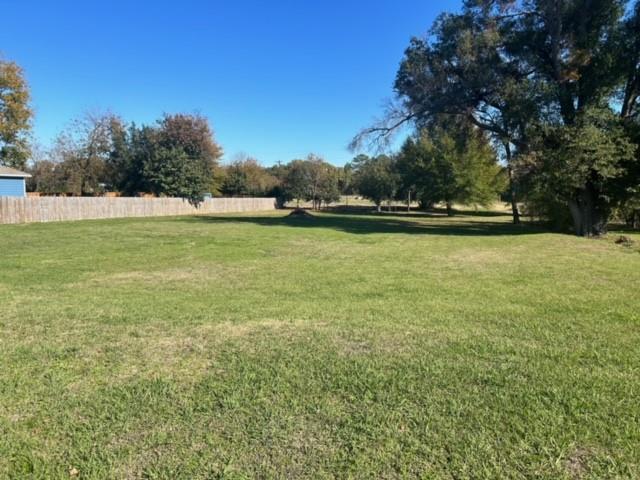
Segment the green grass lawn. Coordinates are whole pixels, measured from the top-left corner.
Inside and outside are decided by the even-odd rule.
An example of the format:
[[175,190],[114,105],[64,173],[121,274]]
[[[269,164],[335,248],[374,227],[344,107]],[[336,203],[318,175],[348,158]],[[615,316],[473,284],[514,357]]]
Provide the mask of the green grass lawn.
[[136,219],[0,226],[0,478],[490,478],[640,478],[640,251],[606,240],[590,240],[509,225],[509,217],[489,213],[454,217],[325,214],[313,219],[290,219],[278,213],[264,215]]

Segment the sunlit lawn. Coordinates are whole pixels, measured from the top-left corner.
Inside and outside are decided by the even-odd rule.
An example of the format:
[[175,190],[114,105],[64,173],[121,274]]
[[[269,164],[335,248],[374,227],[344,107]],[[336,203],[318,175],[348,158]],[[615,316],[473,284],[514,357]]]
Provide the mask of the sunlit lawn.
[[313,219],[289,219],[278,213],[269,215],[134,219],[0,227],[0,478],[457,478],[640,478],[640,251],[605,240],[587,240],[509,224],[509,217],[488,213],[454,217],[325,214]]

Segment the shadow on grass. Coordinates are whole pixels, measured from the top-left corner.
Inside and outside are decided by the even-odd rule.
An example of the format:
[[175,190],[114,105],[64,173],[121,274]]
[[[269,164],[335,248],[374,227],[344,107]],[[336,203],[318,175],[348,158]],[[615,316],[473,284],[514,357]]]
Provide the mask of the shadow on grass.
[[[545,233],[545,230],[531,226],[516,226],[507,222],[477,221],[462,219],[451,218],[437,214],[399,214],[363,214],[350,211],[348,215],[330,212],[312,217],[266,216],[246,216],[242,215],[234,216],[207,216],[184,217],[185,221],[216,223],[245,223],[263,226],[281,226],[311,229],[315,228],[330,229],[356,234],[421,234],[463,236],[479,236],[520,235]],[[419,217],[429,222],[418,221]]]
[[[432,218],[448,217],[446,209],[442,208],[433,208],[427,211],[421,210],[414,207],[407,211],[406,207],[394,207],[390,212],[385,206],[381,212],[377,212],[374,207],[368,206],[340,206],[323,208],[322,213],[379,215],[398,216],[405,218]],[[507,217],[511,218],[511,214],[504,212],[480,210],[462,210],[454,209],[454,217]]]

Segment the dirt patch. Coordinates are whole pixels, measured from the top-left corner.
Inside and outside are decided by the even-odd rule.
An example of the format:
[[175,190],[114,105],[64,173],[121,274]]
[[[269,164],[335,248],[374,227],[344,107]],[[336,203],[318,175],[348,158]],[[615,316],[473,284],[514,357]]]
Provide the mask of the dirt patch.
[[620,245],[626,247],[633,247],[634,243],[635,243],[634,240],[627,236],[623,235],[616,237],[615,241],[615,244]]
[[579,480],[583,478],[588,469],[588,460],[592,453],[589,449],[583,448],[577,448],[567,459],[565,463],[566,468],[571,478],[575,480]]

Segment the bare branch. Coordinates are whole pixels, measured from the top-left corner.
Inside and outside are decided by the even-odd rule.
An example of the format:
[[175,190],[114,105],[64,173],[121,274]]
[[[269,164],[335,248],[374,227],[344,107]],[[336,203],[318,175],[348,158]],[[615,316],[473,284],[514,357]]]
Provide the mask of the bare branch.
[[385,113],[382,119],[375,120],[372,126],[363,129],[353,138],[348,147],[350,151],[355,152],[363,150],[369,150],[379,152],[387,148],[400,128],[412,121],[417,117],[417,113],[407,111],[405,107],[396,101],[389,101],[385,109]]

